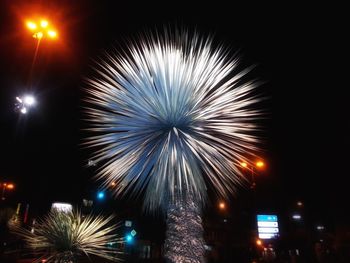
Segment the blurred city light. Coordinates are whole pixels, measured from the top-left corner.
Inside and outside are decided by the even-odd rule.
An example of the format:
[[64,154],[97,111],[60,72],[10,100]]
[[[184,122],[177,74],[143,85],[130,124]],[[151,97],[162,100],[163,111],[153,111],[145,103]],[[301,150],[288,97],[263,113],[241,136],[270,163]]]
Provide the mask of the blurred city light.
[[47,32],[49,37],[54,38],[57,36],[57,32],[52,30],[50,30]]
[[257,238],[256,243],[258,246],[262,246],[263,244],[263,243],[259,238],[258,240]]
[[49,26],[49,21],[45,19],[37,20],[33,20],[27,20],[26,23],[26,27],[33,33],[32,36],[34,38],[40,40],[44,37],[48,37],[52,39],[56,38],[57,36],[57,31],[53,28]]
[[11,184],[7,184],[6,188],[9,189],[14,189],[14,184],[10,183]]
[[48,25],[48,21],[46,20],[41,20],[40,24],[42,28],[46,28]]
[[227,207],[226,206],[224,202],[220,202],[219,204],[219,208],[222,210],[223,210]]
[[101,200],[104,199],[105,195],[106,194],[102,191],[99,191],[97,194],[97,198]]
[[130,242],[131,244],[133,240],[133,236],[131,234],[127,234],[129,235],[126,235],[126,242],[130,244]]
[[34,105],[35,103],[35,99],[34,97],[30,95],[26,95],[24,98],[24,104],[30,106]]
[[36,103],[36,100],[34,96],[32,95],[24,95],[22,96],[17,96],[16,99],[15,106],[15,110],[17,110],[21,112],[22,114],[26,114],[30,108],[34,107]]
[[265,165],[266,164],[262,161],[257,161],[256,164],[257,167],[260,168],[264,167]]
[[318,225],[317,224],[316,229],[320,231],[324,230],[324,226],[322,225]]
[[294,220],[301,220],[301,215],[299,214],[293,214],[292,217]]
[[259,174],[255,171],[258,169],[261,170],[265,165],[265,163],[261,160],[260,160],[255,163],[249,162],[244,161],[240,162],[240,164],[243,168],[248,170],[250,173],[251,180],[250,184],[251,183],[250,187],[251,189],[255,189],[256,185],[255,178],[255,176]]
[[31,21],[27,21],[26,26],[27,24],[27,27],[31,30],[35,30],[37,27],[35,23]]
[[5,199],[5,194],[6,190],[13,190],[15,186],[13,183],[3,182],[5,183],[0,183],[0,188],[2,188],[1,195],[1,200],[5,200],[6,198]]

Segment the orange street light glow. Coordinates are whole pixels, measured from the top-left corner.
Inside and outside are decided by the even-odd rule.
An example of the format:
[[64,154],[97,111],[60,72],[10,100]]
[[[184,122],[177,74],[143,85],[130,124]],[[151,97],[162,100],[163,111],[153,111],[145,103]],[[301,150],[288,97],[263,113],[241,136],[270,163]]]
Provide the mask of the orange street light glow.
[[52,38],[55,38],[57,35],[56,31],[50,30],[46,33]]
[[5,187],[7,187],[7,189],[14,189],[14,184],[9,184]]
[[48,25],[48,21],[46,20],[41,20],[41,24],[40,22],[41,27],[46,28]]
[[256,242],[257,245],[260,246],[263,244],[261,240],[259,239],[257,239]]
[[256,163],[256,166],[260,168],[264,167],[265,164],[263,163],[265,162],[259,161]]
[[113,182],[112,181],[111,186],[115,186],[116,184],[117,183]]
[[28,21],[27,23],[27,27],[31,30],[33,30],[37,28],[36,24],[34,22]]
[[33,38],[40,40],[43,38],[48,38],[53,39],[57,38],[58,34],[56,30],[55,30],[51,27],[50,26],[51,23],[47,20],[45,19],[34,21],[36,20],[27,20],[26,25],[28,29],[34,33],[32,36],[33,36]]
[[219,205],[220,210],[221,209],[225,209],[225,203],[224,202],[220,202]]

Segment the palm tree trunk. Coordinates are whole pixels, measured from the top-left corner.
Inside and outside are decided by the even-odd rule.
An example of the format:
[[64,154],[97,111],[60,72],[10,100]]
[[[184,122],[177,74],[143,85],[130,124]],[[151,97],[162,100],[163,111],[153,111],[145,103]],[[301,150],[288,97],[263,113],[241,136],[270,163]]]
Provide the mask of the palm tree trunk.
[[200,207],[193,201],[188,196],[185,201],[178,203],[169,206],[167,212],[167,227],[165,245],[165,259],[167,263],[204,263],[205,259],[204,255],[205,251],[204,244],[202,220]]

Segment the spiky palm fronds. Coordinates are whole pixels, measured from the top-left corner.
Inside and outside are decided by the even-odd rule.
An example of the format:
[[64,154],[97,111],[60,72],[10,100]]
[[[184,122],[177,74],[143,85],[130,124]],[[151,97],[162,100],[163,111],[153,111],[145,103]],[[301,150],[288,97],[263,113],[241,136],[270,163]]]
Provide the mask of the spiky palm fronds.
[[116,181],[115,193],[119,194],[129,192],[137,194],[145,191],[145,204],[147,208],[167,207],[170,202],[187,200],[187,194],[199,204],[203,204],[207,196],[207,186],[211,185],[220,196],[226,197],[235,190],[237,185],[242,183],[242,176],[238,167],[241,161],[246,159],[248,154],[256,150],[257,139],[254,135],[256,128],[253,124],[261,114],[254,105],[260,100],[254,93],[257,82],[241,80],[250,69],[238,71],[238,57],[230,58],[222,47],[214,48],[210,39],[204,39],[195,34],[182,33],[148,37],[138,43],[129,45],[129,50],[122,54],[110,54],[97,66],[97,77],[88,79],[89,84],[87,101],[91,104],[87,112],[90,129],[95,135],[88,140],[88,145],[95,148],[94,160],[102,163],[98,176],[106,185]]
[[112,216],[105,218],[101,216],[95,216],[89,215],[85,217],[77,211],[69,213],[53,211],[36,224],[33,232],[25,229],[17,229],[17,233],[23,237],[29,247],[35,254],[39,256],[38,263],[43,257],[49,262],[61,263],[66,262],[76,262],[78,257],[82,255],[93,255],[105,258],[111,260],[118,260],[118,251],[114,248],[109,247],[108,243],[121,242],[121,239],[116,238],[116,225],[110,225],[113,218]]

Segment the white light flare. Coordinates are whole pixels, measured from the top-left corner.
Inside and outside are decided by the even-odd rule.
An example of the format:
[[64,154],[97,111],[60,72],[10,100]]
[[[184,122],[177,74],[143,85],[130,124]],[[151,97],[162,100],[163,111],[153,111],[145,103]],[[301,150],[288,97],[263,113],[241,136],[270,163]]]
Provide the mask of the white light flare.
[[36,102],[34,97],[31,95],[26,95],[24,98],[24,104],[30,106],[31,106],[35,105],[35,101]]
[[36,105],[36,100],[34,96],[32,95],[24,95],[22,96],[18,96],[16,97],[15,108],[17,110],[21,113],[23,114],[27,114],[30,109]]
[[22,114],[26,114],[27,113],[27,109],[24,107],[23,108],[22,107],[20,111]]

